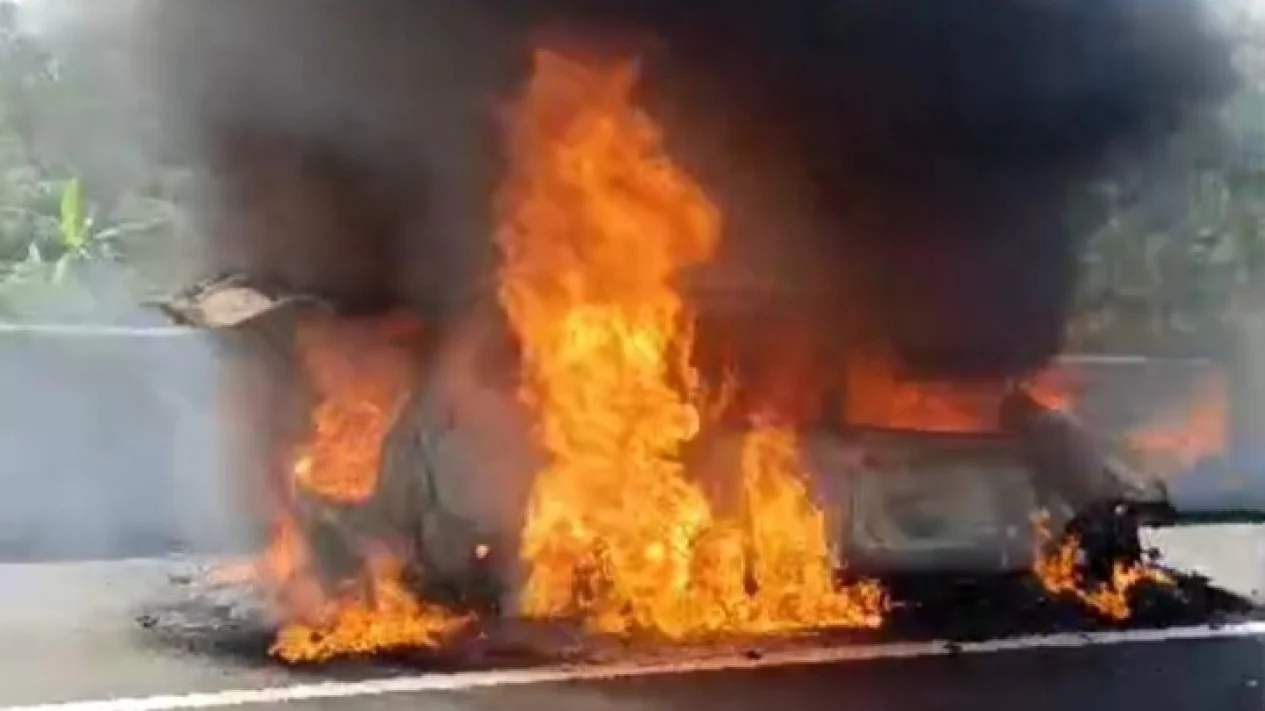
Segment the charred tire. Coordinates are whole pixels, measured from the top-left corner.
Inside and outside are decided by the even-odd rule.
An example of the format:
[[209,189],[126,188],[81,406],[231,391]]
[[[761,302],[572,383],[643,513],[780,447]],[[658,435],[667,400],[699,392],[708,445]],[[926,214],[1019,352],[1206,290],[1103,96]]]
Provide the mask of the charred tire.
[[1113,503],[1103,502],[1078,512],[1066,527],[1066,532],[1078,539],[1085,558],[1085,571],[1088,578],[1095,581],[1106,582],[1112,580],[1113,570],[1117,564],[1130,564],[1142,562],[1143,550],[1140,535],[1140,514],[1133,506],[1124,502]]
[[410,568],[424,598],[458,609],[470,609],[485,613],[498,611],[507,586],[500,572],[501,551],[508,548],[495,532],[485,530],[470,516],[462,515],[451,491],[457,480],[470,479],[458,464],[443,456],[440,445],[443,439],[453,435],[456,422],[435,388],[418,386],[384,442],[380,483],[373,505],[376,518],[386,527],[389,537],[401,543],[411,564]]

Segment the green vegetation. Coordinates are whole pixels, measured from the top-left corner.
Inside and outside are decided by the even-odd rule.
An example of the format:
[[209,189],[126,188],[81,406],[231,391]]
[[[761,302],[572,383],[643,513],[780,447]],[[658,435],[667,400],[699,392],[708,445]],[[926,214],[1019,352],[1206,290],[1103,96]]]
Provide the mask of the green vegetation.
[[186,171],[151,160],[142,141],[124,140],[112,126],[120,123],[116,88],[99,81],[98,56],[58,50],[22,28],[12,2],[0,1],[0,320],[55,316],[65,319],[113,319],[126,300],[166,287],[162,258],[180,247],[187,231],[182,205]]
[[1106,211],[1106,224],[1085,239],[1076,316],[1069,329],[1072,348],[1090,351],[1129,351],[1181,355],[1214,347],[1224,326],[1243,312],[1265,310],[1265,81],[1265,18],[1249,4],[1226,3],[1227,12],[1242,14],[1230,21],[1238,34],[1236,58],[1243,81],[1238,93],[1215,115],[1175,137],[1156,161],[1101,187],[1099,197]]

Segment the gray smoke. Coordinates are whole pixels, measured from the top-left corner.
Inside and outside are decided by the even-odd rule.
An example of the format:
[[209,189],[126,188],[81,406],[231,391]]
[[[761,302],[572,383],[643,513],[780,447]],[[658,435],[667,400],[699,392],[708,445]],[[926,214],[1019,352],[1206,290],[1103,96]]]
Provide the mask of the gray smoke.
[[[734,286],[755,295],[755,315],[738,326],[751,341],[777,344],[763,356],[805,363],[789,349],[892,345],[912,367],[950,374],[1015,373],[1042,363],[1060,347],[1079,240],[1091,223],[1068,224],[1068,203],[1116,164],[1135,166],[1193,114],[1214,105],[1232,84],[1226,46],[1205,25],[1194,0],[839,0],[692,2],[685,0],[128,0],[43,0],[30,20],[81,49],[103,36],[133,51],[101,63],[102,81],[118,82],[127,99],[110,125],[157,127],[166,161],[207,167],[204,271],[237,270],[369,311],[401,303],[442,316],[483,292],[495,264],[490,201],[503,169],[496,105],[522,87],[532,42],[545,29],[599,51],[633,50],[643,59],[643,102],[666,127],[672,155],[698,177],[727,214],[724,254],[710,272],[691,276],[705,311],[709,298]],[[232,529],[218,483],[215,357],[201,338],[183,356],[155,343],[120,356],[113,346],[24,345],[0,374],[17,407],[8,411],[5,488],[13,495],[0,517],[38,546],[81,555],[84,540],[98,544],[100,554],[151,552],[145,545],[175,528],[208,532]],[[758,336],[791,315],[821,342],[808,346]],[[500,411],[475,410],[483,427],[501,427]],[[153,442],[191,438],[162,455]],[[157,483],[140,471],[179,472]],[[21,551],[25,540],[7,540],[0,547]]]
[[443,0],[189,0],[155,3],[141,15],[162,112],[175,146],[213,167],[209,269],[236,269],[370,310],[401,301],[441,313],[483,288],[494,261],[489,202],[502,165],[494,102],[514,94],[527,70],[528,48],[542,30],[556,30],[593,48],[635,46],[644,64],[644,103],[667,126],[672,151],[724,207],[729,225],[720,281],[752,277],[779,290],[834,341],[892,346],[912,367],[952,374],[1014,373],[1037,366],[1061,346],[1081,225],[1067,225],[1067,204],[1115,160],[1141,158],[1194,112],[1220,98],[1232,83],[1226,46],[1206,27],[1195,0],[818,0],[787,3],[741,1]]

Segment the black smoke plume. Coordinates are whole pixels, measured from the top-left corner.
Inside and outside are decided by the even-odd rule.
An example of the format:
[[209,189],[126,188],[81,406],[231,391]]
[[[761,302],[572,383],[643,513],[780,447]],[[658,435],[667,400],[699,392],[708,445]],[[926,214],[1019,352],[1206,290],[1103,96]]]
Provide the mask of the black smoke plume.
[[1199,109],[1210,106],[1232,85],[1227,46],[1206,25],[1195,0],[835,0],[691,2],[687,0],[188,0],[156,3],[144,11],[150,62],[163,89],[159,105],[175,139],[212,167],[210,268],[237,268],[367,310],[402,301],[442,314],[484,289],[495,263],[490,202],[501,168],[496,101],[513,96],[528,70],[529,48],[543,36],[567,37],[591,51],[635,49],[643,61],[645,104],[666,126],[674,158],[688,166],[726,211],[726,252],[711,275],[696,275],[702,300],[727,288],[781,293],[773,320],[790,308],[837,344],[887,344],[915,368],[954,374],[1016,373],[1038,365],[1061,347],[1082,224],[1073,229],[1065,218],[1068,202],[1121,155],[1141,157]]

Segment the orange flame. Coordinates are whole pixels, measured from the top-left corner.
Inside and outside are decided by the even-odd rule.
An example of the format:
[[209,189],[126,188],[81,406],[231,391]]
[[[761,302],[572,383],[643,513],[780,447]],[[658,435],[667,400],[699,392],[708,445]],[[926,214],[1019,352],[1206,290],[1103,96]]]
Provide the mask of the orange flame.
[[312,602],[320,606],[309,612],[309,621],[296,621],[283,626],[271,650],[276,656],[291,663],[325,661],[336,657],[363,654],[389,649],[438,647],[469,622],[470,618],[455,615],[437,606],[420,601],[403,581],[402,571],[396,558],[388,554],[378,554],[368,557],[366,577],[341,594],[331,597],[321,596]]
[[[321,398],[312,415],[313,435],[300,449],[293,466],[294,484],[311,493],[333,501],[351,504],[362,503],[372,496],[377,486],[382,443],[413,377],[412,366],[408,353],[386,335],[395,323],[356,324],[315,321],[300,322],[296,336],[300,364]],[[374,328],[382,329],[382,336],[374,332]]]
[[756,627],[772,631],[786,627],[806,627],[823,624],[857,627],[878,627],[885,604],[883,589],[871,581],[860,581],[843,593],[836,592],[833,571],[826,553],[829,549],[824,514],[813,502],[805,477],[797,437],[790,429],[759,426],[744,439],[741,457],[747,519],[745,523],[751,560],[751,575],[757,591],[746,617]]
[[1156,421],[1136,428],[1125,435],[1128,446],[1142,454],[1154,466],[1165,473],[1194,466],[1200,459],[1225,452],[1228,436],[1228,388],[1225,378],[1219,374],[1213,374],[1200,383],[1193,403],[1185,410],[1167,413]]
[[1054,366],[1038,373],[1024,383],[1024,389],[1031,397],[1044,407],[1057,411],[1067,413],[1071,413],[1076,403],[1070,375]]
[[[1001,428],[1000,415],[1002,402],[1013,385],[1005,381],[951,381],[917,380],[901,376],[891,362],[873,357],[865,358],[854,357],[848,360],[843,419],[852,425],[946,433],[994,433]],[[1016,384],[1043,407],[1068,413],[1074,405],[1073,389],[1065,374],[1050,368]]]
[[[295,337],[300,365],[317,394],[308,438],[297,447],[289,467],[291,506],[295,497],[306,496],[335,508],[367,504],[377,489],[382,444],[414,376],[413,358],[401,338],[412,334],[397,319],[362,322],[303,321]],[[312,551],[292,512],[279,512],[271,542],[258,564],[260,575],[272,592],[274,607],[283,624],[271,652],[289,662],[308,662],[390,648],[435,646],[467,620],[416,599],[404,579],[400,562],[379,542],[363,541],[364,569],[359,578],[342,582],[331,592],[318,576]]]
[[1172,578],[1162,571],[1144,564],[1117,562],[1113,565],[1111,581],[1092,587],[1085,586],[1081,573],[1081,554],[1080,541],[1073,535],[1064,536],[1055,546],[1049,526],[1049,516],[1044,514],[1034,517],[1037,536],[1037,549],[1032,571],[1043,588],[1052,595],[1073,598],[1103,616],[1116,621],[1127,620],[1131,615],[1130,594],[1137,585],[1144,582],[1168,586],[1174,585]]
[[873,358],[856,358],[849,359],[845,392],[845,420],[853,425],[950,433],[996,432],[1000,427],[999,416],[1001,403],[1006,391],[1006,383],[921,381],[903,378],[889,362]]
[[[715,205],[663,154],[661,130],[630,101],[636,72],[633,63],[596,67],[540,50],[528,89],[514,111],[510,138],[511,172],[501,194],[499,239],[505,257],[499,297],[523,345],[524,398],[538,418],[537,438],[550,460],[536,478],[523,533],[522,554],[530,569],[520,603],[526,616],[583,618],[594,630],[620,634],[643,630],[677,638],[727,631],[787,629],[821,625],[878,625],[883,597],[872,585],[838,592],[830,583],[832,567],[819,512],[813,507],[790,455],[795,449],[792,435],[759,430],[749,441],[744,478],[750,493],[745,521],[718,521],[700,487],[689,478],[678,454],[701,428],[699,378],[687,359],[692,342],[691,313],[669,281],[679,269],[709,259],[719,243],[721,219]],[[771,530],[787,540],[774,544]]]

